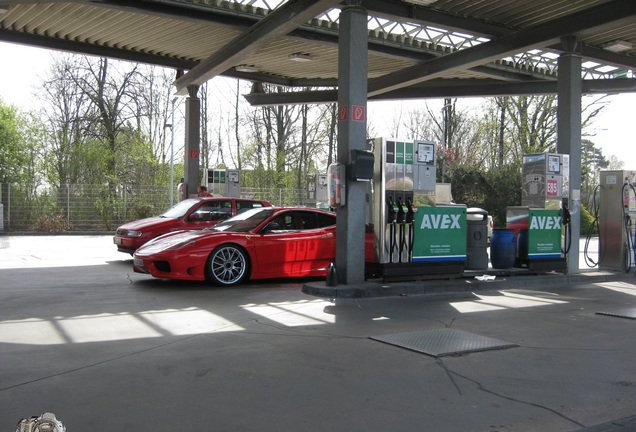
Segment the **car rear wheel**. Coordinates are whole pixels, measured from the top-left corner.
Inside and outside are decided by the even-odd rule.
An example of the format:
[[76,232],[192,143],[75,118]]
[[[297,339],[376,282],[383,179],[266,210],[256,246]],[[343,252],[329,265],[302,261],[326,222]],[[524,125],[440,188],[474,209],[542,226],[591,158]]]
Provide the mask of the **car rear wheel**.
[[248,268],[248,260],[245,252],[240,248],[234,245],[222,245],[215,249],[210,256],[208,260],[208,275],[210,279],[215,285],[224,286],[230,286],[238,284],[246,277]]

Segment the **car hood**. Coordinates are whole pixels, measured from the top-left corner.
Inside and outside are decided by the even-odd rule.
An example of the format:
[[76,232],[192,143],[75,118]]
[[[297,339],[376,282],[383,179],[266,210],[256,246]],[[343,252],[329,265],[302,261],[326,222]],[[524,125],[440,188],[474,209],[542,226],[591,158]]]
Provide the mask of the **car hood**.
[[118,229],[135,230],[142,230],[152,228],[159,228],[161,227],[166,228],[178,225],[178,220],[173,218],[166,218],[156,216],[158,217],[152,217],[129,222],[119,227]]
[[216,234],[212,231],[201,231],[198,230],[194,231],[177,231],[163,235],[152,240],[141,247],[134,255],[142,254],[146,255],[161,252],[179,245],[183,245],[196,240],[202,237],[205,237]]

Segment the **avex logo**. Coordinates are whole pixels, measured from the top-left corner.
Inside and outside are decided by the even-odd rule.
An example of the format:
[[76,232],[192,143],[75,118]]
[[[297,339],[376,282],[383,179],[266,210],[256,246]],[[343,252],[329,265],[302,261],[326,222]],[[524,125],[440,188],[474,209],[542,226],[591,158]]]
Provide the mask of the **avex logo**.
[[534,216],[531,221],[530,228],[531,229],[551,230],[552,229],[559,230],[562,228],[561,223],[561,216]]
[[444,214],[440,214],[436,215],[432,214],[424,214],[421,225],[421,229],[460,229],[460,214],[450,214],[452,215]]

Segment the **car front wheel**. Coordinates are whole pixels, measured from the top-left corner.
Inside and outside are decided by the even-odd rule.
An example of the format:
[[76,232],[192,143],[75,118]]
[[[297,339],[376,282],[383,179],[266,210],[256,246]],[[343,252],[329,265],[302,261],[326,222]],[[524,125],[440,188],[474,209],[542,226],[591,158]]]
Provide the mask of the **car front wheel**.
[[248,262],[246,254],[242,249],[234,245],[222,245],[215,249],[210,256],[208,262],[208,276],[215,285],[224,286],[231,286],[239,283],[247,276]]

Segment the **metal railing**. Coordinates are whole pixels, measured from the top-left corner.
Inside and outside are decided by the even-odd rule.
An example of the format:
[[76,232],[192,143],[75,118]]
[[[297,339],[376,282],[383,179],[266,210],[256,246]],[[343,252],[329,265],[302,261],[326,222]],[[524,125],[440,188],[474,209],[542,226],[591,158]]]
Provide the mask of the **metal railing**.
[[[0,199],[2,214],[0,218],[0,231],[9,232],[65,232],[81,231],[108,232],[113,231],[120,225],[127,222],[161,214],[170,207],[170,186],[145,186],[81,185],[64,185],[60,187],[38,187],[35,191],[23,185],[0,183]],[[306,190],[298,189],[268,188],[242,188],[241,197],[268,201],[275,206],[315,206],[315,201],[310,199]],[[174,203],[178,200],[175,194]]]

